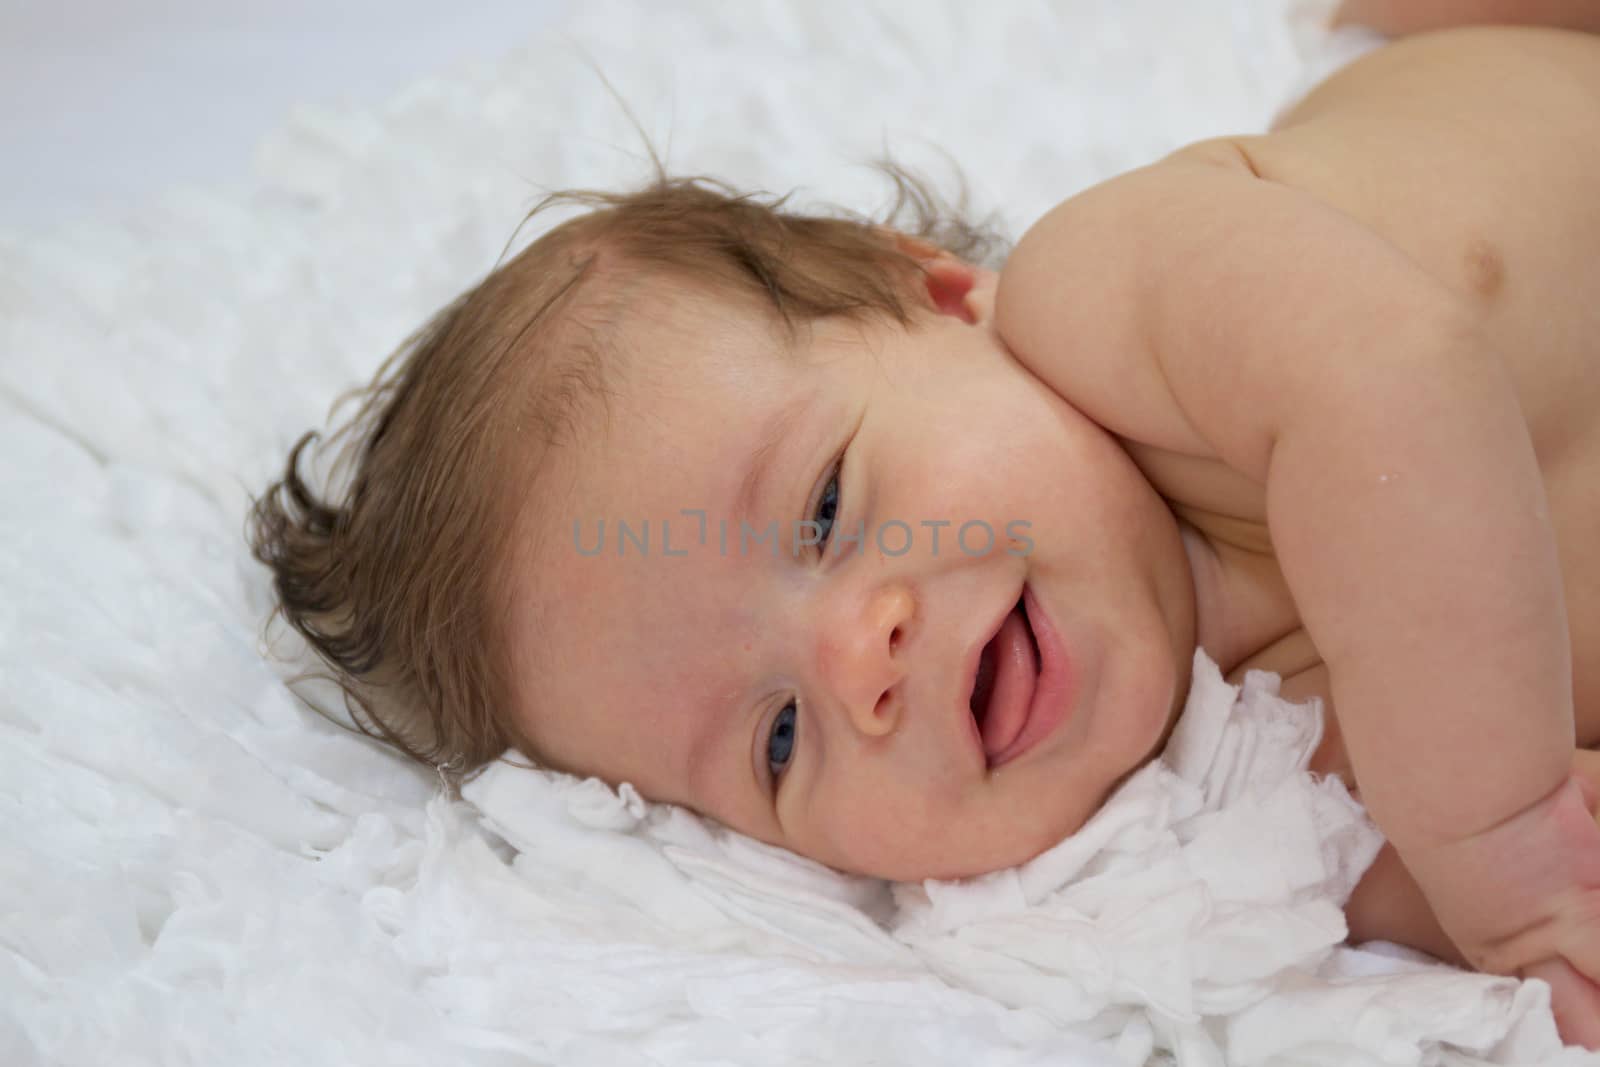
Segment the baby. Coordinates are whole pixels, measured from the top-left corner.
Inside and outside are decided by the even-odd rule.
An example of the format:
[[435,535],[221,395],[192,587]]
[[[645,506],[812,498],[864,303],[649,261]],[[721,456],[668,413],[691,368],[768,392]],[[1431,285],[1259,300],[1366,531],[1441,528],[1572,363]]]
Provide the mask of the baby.
[[964,877],[1022,863],[1077,829],[1130,773],[1158,754],[1184,702],[1197,646],[1236,682],[1248,668],[1278,672],[1286,698],[1322,697],[1331,715],[1312,769],[1346,778],[1390,840],[1347,908],[1352,938],[1399,940],[1482,969],[1548,979],[1566,1038],[1600,1044],[1600,850],[1589,749],[1600,735],[1600,39],[1550,28],[1478,28],[1407,38],[1334,75],[1262,136],[1209,140],[1066,200],[1031,227],[997,273],[974,265],[982,234],[940,221],[920,187],[899,176],[922,221],[910,230],[794,214],[703,181],[661,180],[638,194],[565,194],[595,209],[555,228],[444,311],[382,370],[353,422],[357,467],[347,500],[320,501],[297,473],[304,437],[255,511],[255,551],[273,567],[283,612],[335,669],[364,727],[424,761],[466,773],[514,747],[545,767],[622,782],[843,870],[900,880]]

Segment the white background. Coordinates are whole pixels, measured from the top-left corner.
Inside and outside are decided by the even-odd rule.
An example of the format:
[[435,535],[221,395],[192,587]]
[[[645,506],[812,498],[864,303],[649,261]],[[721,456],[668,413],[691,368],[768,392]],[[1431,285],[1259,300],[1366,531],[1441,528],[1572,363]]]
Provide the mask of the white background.
[[469,59],[497,57],[563,16],[573,0],[485,0],[466,4],[421,0],[0,0],[0,230],[29,234],[46,233],[79,216],[121,215],[170,185],[238,183],[248,174],[252,148],[262,136],[282,123],[294,102],[379,104],[405,85]]

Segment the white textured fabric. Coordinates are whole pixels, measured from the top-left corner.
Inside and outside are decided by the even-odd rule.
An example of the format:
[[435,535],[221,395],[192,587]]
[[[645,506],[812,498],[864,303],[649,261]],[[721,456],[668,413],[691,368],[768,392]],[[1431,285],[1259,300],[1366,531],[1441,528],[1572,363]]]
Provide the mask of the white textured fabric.
[[[1024,868],[966,885],[887,888],[839,877],[636,796],[529,770],[497,769],[472,788],[478,806],[443,800],[431,778],[305,711],[284,682],[307,662],[299,643],[274,629],[275,660],[261,655],[268,583],[242,545],[247,496],[276,474],[289,444],[432,311],[490,268],[539,185],[617,187],[644,176],[637,139],[591,62],[634,109],[673,167],[871,211],[886,192],[860,163],[884,147],[938,178],[944,149],[969,175],[977,211],[995,210],[1012,236],[1060,197],[1199,137],[1258,129],[1341,45],[1290,19],[1290,0],[913,3],[777,0],[649,5],[596,0],[509,59],[421,83],[379,111],[303,111],[264,146],[248,192],[183,191],[136,218],[90,221],[40,239],[0,239],[0,1006],[0,1064],[564,1064],[1133,1063],[1174,1054],[1182,1062],[1538,1062],[1553,1051],[1543,990],[1339,948],[1337,903],[1373,839],[1343,795],[1291,769],[1307,748],[1264,689],[1245,696],[1233,722],[1194,717],[1169,769],[1148,768],[1090,828]],[[1263,865],[1236,860],[1282,831]]]
[[[1163,758],[1136,772],[1078,833],[1021,867],[962,882],[894,886],[889,900],[881,883],[847,877],[703,821],[675,807],[647,804],[633,791],[498,763],[464,790],[488,828],[518,851],[514,867],[542,902],[574,896],[599,911],[595,938],[650,936],[610,917],[651,915],[658,938],[683,949],[714,944],[752,955],[796,959],[858,991],[869,987],[895,999],[883,1022],[924,994],[906,995],[908,983],[937,977],[953,1010],[972,1010],[968,1001],[1001,1006],[1056,1035],[1096,1043],[1118,1063],[1143,1064],[1155,1053],[1174,1054],[1182,1064],[1373,1063],[1531,1063],[1560,1053],[1544,985],[1457,972],[1401,951],[1398,959],[1344,947],[1343,903],[1383,843],[1380,833],[1337,779],[1319,779],[1304,770],[1322,735],[1321,711],[1280,701],[1277,676],[1251,671],[1242,687],[1229,686],[1204,652],[1196,652],[1192,693]],[[802,1014],[826,1010],[834,988],[809,985],[786,989],[786,1008]]]

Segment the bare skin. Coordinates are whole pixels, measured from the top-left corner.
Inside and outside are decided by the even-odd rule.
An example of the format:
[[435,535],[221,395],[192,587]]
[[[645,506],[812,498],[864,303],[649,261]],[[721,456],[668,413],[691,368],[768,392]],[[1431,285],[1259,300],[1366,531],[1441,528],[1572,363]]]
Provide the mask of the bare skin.
[[[1453,250],[1451,235],[1478,231],[1465,219],[1440,218],[1437,203],[1422,207],[1423,186],[1413,186],[1413,203],[1377,204],[1350,172],[1374,164],[1364,158],[1305,182],[1319,197],[1368,222],[1481,308],[1502,352],[1512,353],[1519,401],[1539,415],[1529,421],[1536,446],[1548,441],[1540,458],[1562,564],[1572,651],[1576,743],[1583,750],[1600,746],[1600,574],[1600,559],[1589,549],[1600,520],[1600,495],[1593,488],[1600,473],[1600,440],[1593,432],[1592,406],[1600,380],[1600,353],[1593,338],[1567,332],[1563,344],[1528,344],[1522,338],[1565,333],[1547,321],[1539,278],[1508,277],[1507,258],[1534,266],[1552,253],[1527,234],[1458,238]],[[1275,174],[1280,156],[1286,172],[1298,172],[1300,146],[1319,134],[1318,116],[1343,115],[1404,89],[1400,83],[1421,76],[1445,98],[1480,98],[1473,104],[1490,110],[1485,85],[1453,57],[1480,45],[1469,36],[1464,45],[1423,41],[1413,57],[1398,49],[1330,80],[1280,120],[1275,134],[1241,141],[1258,167]],[[1250,668],[1282,674],[1284,696],[1294,700],[1321,697],[1330,713],[1330,729],[1312,767],[1358,785],[1333,709],[1328,670],[1291,607],[1261,613],[1262,633],[1281,629],[1283,635],[1224,669],[1235,682]],[[1458,963],[1462,961],[1389,846],[1348,906],[1352,940],[1384,939],[1409,944]],[[1181,507],[1229,562],[1230,580],[1248,584],[1275,598],[1284,594],[1264,526],[1255,515],[1232,515],[1239,522],[1223,524],[1216,515]],[[1556,285],[1596,286],[1600,276],[1593,267]],[[1520,108],[1537,106],[1524,98],[1503,120],[1520,124]],[[1590,313],[1589,327],[1600,326],[1600,318],[1579,299],[1569,306]],[[1600,101],[1600,77],[1587,70],[1593,90]],[[1433,146],[1413,144],[1416,159],[1426,156]],[[1594,231],[1579,231],[1572,238],[1594,240]],[[1584,752],[1585,766],[1592,776],[1595,760]],[[1392,160],[1398,173],[1409,164]]]
[[[1527,345],[1518,336],[1538,336],[1542,323],[1537,279],[1526,280],[1506,294],[1506,253],[1526,262],[1527,250],[1494,247],[1486,236],[1468,241],[1453,265],[1429,225],[1389,223],[1384,233],[1414,254],[1440,278],[1457,286],[1484,309],[1503,350],[1522,357],[1512,364],[1522,404],[1548,413],[1529,422],[1536,439],[1554,442],[1541,459],[1562,561],[1574,668],[1574,707],[1577,745],[1584,750],[1600,746],[1600,603],[1600,559],[1587,549],[1600,519],[1600,494],[1593,492],[1594,478],[1600,475],[1600,450],[1582,405],[1556,407],[1552,401],[1571,385],[1581,390],[1567,397],[1594,402],[1598,353],[1593,341],[1574,336],[1565,345]],[[1385,939],[1410,944],[1457,963],[1461,953],[1449,942],[1392,848],[1388,846],[1349,904],[1352,940]],[[1320,696],[1333,713],[1328,671],[1303,628],[1299,626],[1228,669],[1234,681],[1250,668],[1276,671],[1284,677],[1283,695],[1294,700]],[[1417,66],[1408,62],[1332,80],[1280,120],[1278,129],[1303,137],[1318,117],[1387,91],[1399,91],[1398,80],[1414,76]],[[1359,786],[1333,714],[1330,731],[1312,766],[1318,771],[1341,774],[1351,786]],[[1447,85],[1451,51],[1447,39],[1443,50],[1420,52],[1418,63],[1442,67]],[[1341,196],[1337,206],[1374,221],[1382,207],[1350,204]],[[1600,757],[1583,751],[1578,760],[1591,778]],[[1470,92],[1457,65],[1458,86],[1440,89],[1445,93]],[[1251,151],[1253,159],[1270,159],[1276,147]],[[1330,174],[1319,188],[1326,195],[1340,180]],[[1226,547],[1238,539],[1231,530],[1215,541]],[[1593,286],[1599,280],[1593,270],[1577,282]],[[1202,526],[1214,521],[1196,514]],[[1390,206],[1392,218],[1405,213]]]
[[[1596,840],[1573,821],[1569,771],[1589,780],[1600,736],[1600,419],[1600,207],[1600,39],[1541,29],[1474,28],[1416,37],[1377,52],[1327,80],[1265,134],[1203,143],[1062,206],[1026,236],[999,283],[1000,330],[1022,361],[1116,434],[1183,524],[1195,557],[1200,641],[1235,682],[1250,668],[1279,672],[1288,698],[1321,697],[1333,714],[1313,767],[1356,786],[1392,841],[1348,904],[1352,940],[1392,939],[1458,962],[1552,979],[1564,1035],[1592,1046],[1600,1039],[1594,986],[1565,963],[1595,978],[1594,935],[1571,911],[1594,912]],[[1058,241],[1091,241],[1091,218],[1148,218],[1188,198],[1215,215],[1222,235],[1151,236],[1162,255],[1140,256],[1139,221],[1117,231],[1129,273],[1100,262],[1093,272],[1147,287],[1134,301],[1145,321],[1070,322],[1051,293],[1072,289],[1074,272]],[[1537,820],[1577,859],[1537,893],[1585,901],[1558,920],[1551,902],[1502,930],[1463,897],[1502,893],[1482,886],[1482,871],[1520,866],[1510,828],[1530,842]],[[1171,402],[1126,407],[1102,357],[1147,342]],[[1434,520],[1400,502],[1410,487],[1443,510]],[[1295,236],[1290,248],[1251,228],[1256,214]],[[1324,413],[1317,442],[1292,427]],[[1446,325],[1416,329],[1409,307]],[[1535,949],[1523,934],[1533,928],[1549,933]],[[1528,905],[1507,887],[1501,907]]]
[[[1079,827],[1123,777],[1156,755],[1183,701],[1197,644],[1235,681],[1251,667],[1279,672],[1288,698],[1322,697],[1333,714],[1313,768],[1346,777],[1392,842],[1348,905],[1352,938],[1397,940],[1485,970],[1548,979],[1566,1039],[1600,1048],[1600,839],[1589,747],[1600,745],[1600,344],[1600,39],[1549,30],[1470,29],[1415,38],[1369,56],[1326,81],[1265,136],[1210,140],[1072,197],[1034,224],[998,276],[902,238],[927,267],[927,305],[914,331],[882,323],[816,323],[786,355],[760,315],[694,292],[638,301],[619,330],[631,361],[604,433],[556,458],[564,506],[529,513],[528,550],[511,575],[519,716],[546,765],[623,782],[840,869],[899,880],[961,877],[1022,863]],[[1026,691],[1050,691],[1055,720],[1020,747],[984,735],[972,704],[982,651],[1009,648]],[[946,519],[1030,520],[1027,553],[1008,535],[988,554],[940,553],[936,542],[862,554],[855,530]],[[588,557],[566,543],[602,516],[678,517],[689,506],[705,525],[672,534],[697,551]],[[707,517],[839,525],[826,549],[724,552]],[[559,626],[538,614],[559,603]]]

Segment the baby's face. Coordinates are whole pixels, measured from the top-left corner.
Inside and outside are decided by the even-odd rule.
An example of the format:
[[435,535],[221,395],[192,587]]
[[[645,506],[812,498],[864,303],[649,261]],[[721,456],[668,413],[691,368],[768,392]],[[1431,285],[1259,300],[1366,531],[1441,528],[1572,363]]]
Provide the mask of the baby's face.
[[523,539],[532,547],[511,573],[518,719],[552,767],[634,784],[648,798],[687,805],[743,832],[847,871],[900,880],[964,877],[1024,862],[1078,828],[1123,777],[1153,755],[1186,695],[1193,646],[1194,585],[1173,515],[1111,436],[1048,389],[1010,354],[993,327],[994,275],[984,273],[966,303],[977,320],[945,313],[914,332],[889,324],[818,323],[792,354],[757,317],[698,296],[651,302],[624,327],[625,369],[583,443],[563,456]]

